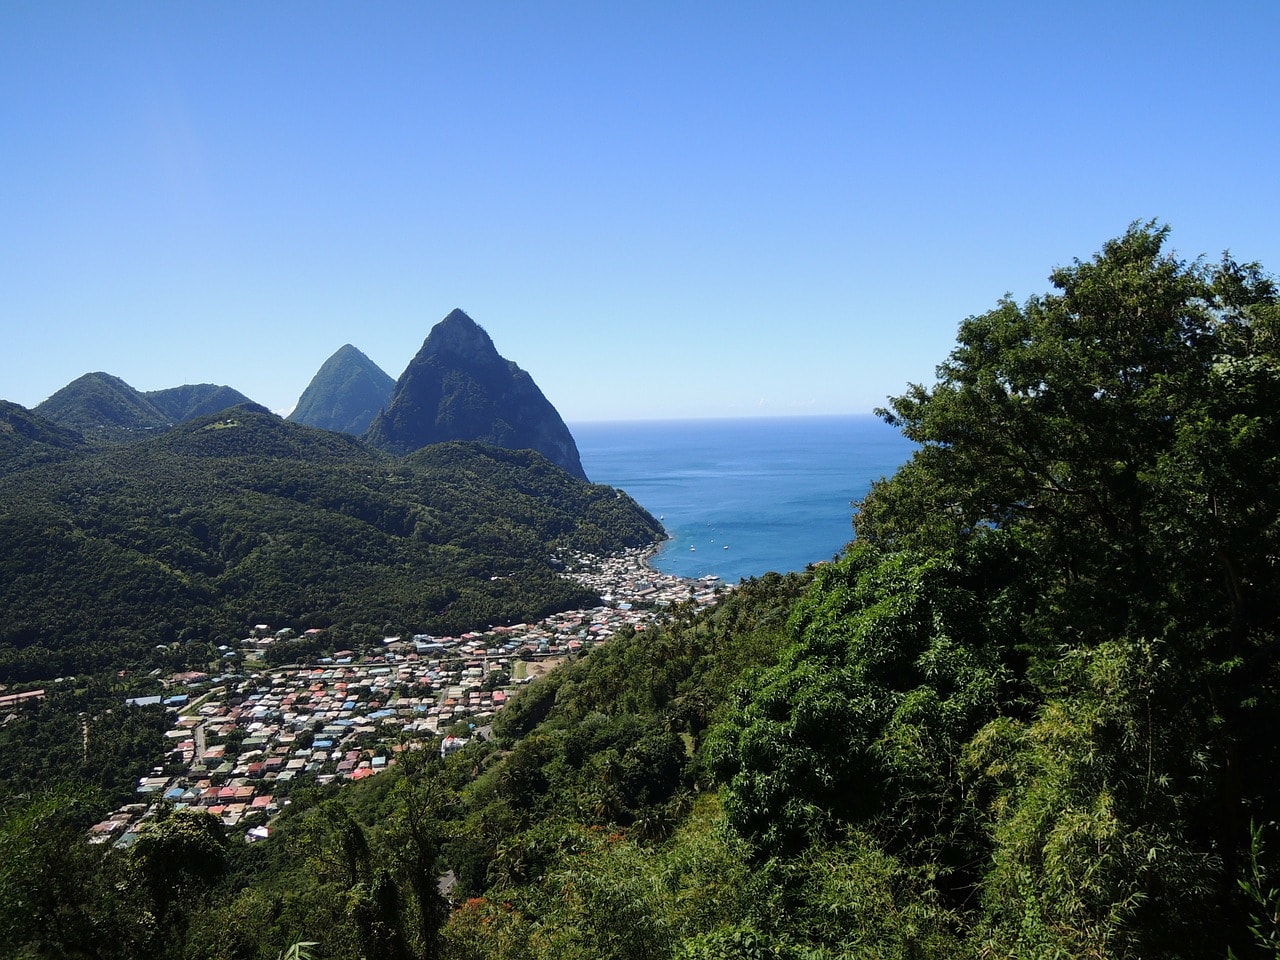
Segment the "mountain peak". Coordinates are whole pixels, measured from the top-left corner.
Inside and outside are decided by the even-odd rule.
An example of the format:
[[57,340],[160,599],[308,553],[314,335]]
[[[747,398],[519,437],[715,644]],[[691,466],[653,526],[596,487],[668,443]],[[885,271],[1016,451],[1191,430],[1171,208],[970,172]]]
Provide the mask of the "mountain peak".
[[424,345],[423,350],[445,351],[476,359],[501,359],[492,340],[484,329],[462,310],[456,308],[432,328]]
[[368,429],[373,419],[390,399],[395,381],[357,348],[346,343],[323,364],[299,399],[288,419],[293,422],[359,436]]
[[500,356],[490,336],[462,310],[456,308],[431,329],[422,347],[396,383],[389,404],[374,419],[365,437],[374,445],[397,454],[405,454],[430,444],[451,441],[476,441],[510,449],[532,449],[580,479],[586,479],[575,442],[563,420],[526,371]]

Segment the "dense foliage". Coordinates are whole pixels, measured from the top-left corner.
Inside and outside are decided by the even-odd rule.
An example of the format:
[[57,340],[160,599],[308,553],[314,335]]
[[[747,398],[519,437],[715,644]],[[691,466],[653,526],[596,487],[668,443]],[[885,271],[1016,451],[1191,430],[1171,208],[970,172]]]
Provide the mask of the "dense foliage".
[[0,400],[0,476],[42,463],[65,459],[86,445],[84,439],[76,432],[59,426],[14,403]]
[[786,659],[731,717],[713,765],[727,779],[728,816],[760,857],[787,856],[845,828],[869,832],[878,850],[930,873],[933,894],[965,915],[983,949],[1018,956],[1203,956],[1250,949],[1246,919],[1255,908],[1237,887],[1250,869],[1251,823],[1270,823],[1277,815],[1277,536],[1280,373],[1275,286],[1253,266],[1186,264],[1164,252],[1165,229],[1139,224],[1093,259],[1054,272],[1055,293],[967,320],[935,386],[914,386],[884,414],[922,447],[908,466],[873,489],[855,521],[860,543],[796,611],[796,641]]
[[126,706],[127,692],[121,684],[99,677],[82,680],[78,685],[62,684],[51,686],[38,704],[26,707],[5,718],[0,731],[0,804],[48,785],[66,781],[93,788],[104,802],[116,806],[135,801],[138,780],[172,749],[164,735],[173,720],[160,705]]
[[[1052,276],[1057,292],[968,319],[934,386],[913,386],[884,413],[921,446],[908,466],[875,486],[855,518],[858,541],[810,576],[750,580],[704,614],[678,607],[661,626],[621,637],[530,686],[495,722],[491,736],[443,760],[424,750],[357,788],[298,796],[269,843],[222,854],[206,823],[161,818],[143,851],[95,852],[74,841],[88,801],[80,794],[39,795],[10,809],[0,839],[0,931],[21,955],[73,955],[89,929],[111,938],[96,954],[273,959],[291,943],[316,940],[318,957],[619,960],[898,958],[1274,957],[1280,954],[1274,827],[1278,814],[1277,538],[1280,372],[1274,285],[1252,265],[1185,263],[1165,252],[1166,230],[1146,223]],[[103,908],[111,883],[130,892],[114,913]],[[81,876],[83,897],[63,901]],[[180,884],[178,901],[157,880]]]
[[0,610],[0,682],[33,681],[103,670],[208,663],[210,646],[242,637],[255,622],[296,629],[329,628],[340,636],[371,640],[389,631],[459,632],[595,603],[590,592],[561,576],[556,553],[577,550],[605,553],[654,541],[661,527],[624,494],[573,479],[533,453],[462,444],[439,446],[402,460],[379,454],[349,437],[289,424],[257,408],[240,408],[213,418],[196,419],[154,439],[112,447],[8,474],[0,501]]

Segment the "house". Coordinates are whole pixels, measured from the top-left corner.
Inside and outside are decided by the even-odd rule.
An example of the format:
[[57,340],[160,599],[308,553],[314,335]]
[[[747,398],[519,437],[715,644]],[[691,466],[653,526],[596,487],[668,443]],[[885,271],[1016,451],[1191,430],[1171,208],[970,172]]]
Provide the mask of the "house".
[[447,736],[442,742],[440,750],[441,757],[445,757],[462,749],[469,743],[468,739]]

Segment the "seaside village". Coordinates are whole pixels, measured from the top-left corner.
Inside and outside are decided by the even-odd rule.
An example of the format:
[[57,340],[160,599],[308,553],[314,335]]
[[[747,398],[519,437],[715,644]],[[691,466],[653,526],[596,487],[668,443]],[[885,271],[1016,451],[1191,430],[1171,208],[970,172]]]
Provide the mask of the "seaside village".
[[539,623],[497,627],[456,637],[386,637],[378,650],[360,655],[344,650],[306,663],[266,667],[265,652],[279,638],[269,624],[257,624],[243,642],[243,669],[221,675],[186,673],[165,678],[165,695],[131,699],[136,704],[162,703],[172,714],[173,762],[139,781],[137,799],[91,829],[92,842],[129,846],[160,803],[208,811],[253,842],[270,836],[272,819],[285,804],[294,781],[321,784],[372,777],[394,764],[397,753],[439,741],[442,755],[462,748],[472,736],[484,736],[491,719],[518,687],[628,627],[641,631],[672,604],[691,601],[700,606],[713,604],[724,588],[716,577],[690,580],[656,572],[646,565],[648,551],[636,550],[612,558],[576,557],[571,576],[601,595],[602,607],[556,614]]

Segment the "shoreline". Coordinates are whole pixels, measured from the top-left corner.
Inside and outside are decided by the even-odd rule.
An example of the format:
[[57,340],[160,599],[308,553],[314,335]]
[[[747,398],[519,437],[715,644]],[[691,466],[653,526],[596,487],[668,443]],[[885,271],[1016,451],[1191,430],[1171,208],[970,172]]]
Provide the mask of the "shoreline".
[[660,573],[651,563],[652,559],[661,551],[661,545],[674,539],[671,535],[666,533],[664,528],[664,537],[645,548],[640,560],[642,566],[648,571],[655,573]]
[[566,575],[597,592],[605,607],[616,607],[632,611],[633,604],[654,605],[656,609],[639,609],[634,611],[639,619],[657,619],[668,604],[694,598],[701,606],[715,602],[714,591],[734,588],[715,575],[697,578],[663,572],[652,565],[652,559],[660,549],[660,543],[629,549],[609,557],[580,554],[574,555],[574,562],[580,569],[567,571]]
[[640,563],[644,570],[656,577],[671,578],[692,585],[705,585],[713,583],[724,589],[733,590],[738,584],[726,581],[720,574],[710,573],[697,577],[686,576],[682,574],[670,573],[660,570],[651,562],[656,555],[660,553],[664,544],[675,541],[676,537],[668,534],[661,540],[643,549],[643,554],[640,559]]
[[[651,544],[606,557],[574,553],[573,568],[562,573],[597,593],[600,605],[557,613],[539,621],[466,633],[458,637],[384,638],[382,645],[358,656],[337,654],[311,662],[274,665],[250,656],[235,675],[175,674],[160,682],[173,701],[165,763],[140,780],[133,799],[91,829],[92,842],[127,846],[155,811],[159,797],[179,809],[191,808],[218,816],[227,830],[243,830],[248,842],[268,837],[273,819],[287,803],[295,778],[321,784],[359,780],[390,768],[404,744],[423,746],[447,735],[459,722],[483,727],[522,685],[609,640],[628,626],[637,633],[662,622],[671,607],[691,602],[702,608],[716,603],[725,587],[718,581],[694,580],[653,570],[648,564],[658,545]],[[517,661],[530,664],[522,681],[515,680]],[[503,675],[503,682],[486,687],[486,678]]]

